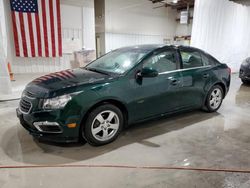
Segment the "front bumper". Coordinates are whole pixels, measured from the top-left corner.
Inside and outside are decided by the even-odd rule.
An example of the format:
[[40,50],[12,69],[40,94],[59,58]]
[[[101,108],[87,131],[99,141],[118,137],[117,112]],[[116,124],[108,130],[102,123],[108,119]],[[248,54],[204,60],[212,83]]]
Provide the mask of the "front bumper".
[[[76,116],[69,117],[64,120],[64,118],[60,118],[60,113],[56,111],[52,112],[37,112],[29,114],[25,114],[23,113],[18,109],[16,109],[16,114],[20,121],[20,123],[31,135],[40,140],[55,142],[60,143],[66,143],[77,142],[79,139],[80,122],[80,118]],[[57,122],[60,127],[62,131],[59,133],[40,132],[34,125],[35,122],[46,122],[44,121],[53,122]],[[74,128],[68,128],[66,125],[70,123],[77,123],[77,126]]]

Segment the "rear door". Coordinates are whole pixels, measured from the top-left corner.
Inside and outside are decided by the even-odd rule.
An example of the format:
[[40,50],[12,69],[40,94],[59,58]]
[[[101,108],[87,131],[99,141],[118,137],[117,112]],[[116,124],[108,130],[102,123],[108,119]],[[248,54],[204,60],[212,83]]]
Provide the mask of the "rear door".
[[206,92],[208,86],[210,85],[212,73],[211,69],[212,67],[211,65],[207,64],[204,61],[202,52],[193,48],[181,47],[179,48],[181,63],[182,61],[181,69],[182,67],[181,75],[182,73],[183,85],[183,93],[182,98],[183,106],[188,108],[191,107],[198,107],[202,106]]

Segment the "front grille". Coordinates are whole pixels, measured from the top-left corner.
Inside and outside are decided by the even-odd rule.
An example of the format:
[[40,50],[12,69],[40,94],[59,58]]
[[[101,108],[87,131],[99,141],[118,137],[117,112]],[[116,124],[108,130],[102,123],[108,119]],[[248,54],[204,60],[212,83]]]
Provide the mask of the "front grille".
[[20,102],[20,110],[24,113],[29,113],[31,109],[32,105],[31,103],[23,98],[22,98]]
[[32,93],[28,91],[25,91],[24,94],[26,96],[29,98],[35,98],[35,95]]

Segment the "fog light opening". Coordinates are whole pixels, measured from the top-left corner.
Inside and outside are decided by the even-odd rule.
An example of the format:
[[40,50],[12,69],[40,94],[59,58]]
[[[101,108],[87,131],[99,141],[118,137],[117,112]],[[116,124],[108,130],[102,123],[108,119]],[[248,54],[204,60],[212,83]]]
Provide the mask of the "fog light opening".
[[38,131],[44,133],[61,133],[63,132],[61,127],[60,126],[57,122],[50,122],[46,121],[44,122],[34,122],[33,124]]

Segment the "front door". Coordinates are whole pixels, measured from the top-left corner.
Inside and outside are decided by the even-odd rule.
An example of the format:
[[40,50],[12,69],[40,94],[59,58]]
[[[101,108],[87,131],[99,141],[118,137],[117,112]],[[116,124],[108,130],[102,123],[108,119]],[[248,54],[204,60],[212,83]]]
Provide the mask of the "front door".
[[176,110],[181,105],[178,100],[181,94],[181,88],[182,84],[181,73],[178,71],[179,67],[179,62],[177,56],[177,51],[172,48],[167,48],[155,53],[148,58],[142,62],[141,68],[148,68],[152,69],[157,70],[159,74],[157,77],[149,78],[144,77],[139,81],[136,79],[131,80],[132,89],[135,100],[131,106],[134,113],[135,120],[138,120],[146,118]]

